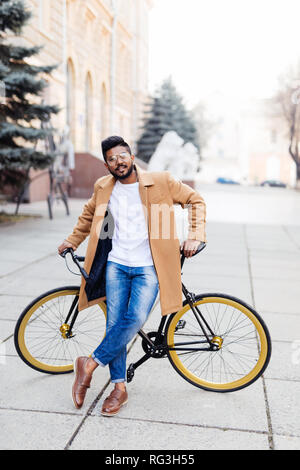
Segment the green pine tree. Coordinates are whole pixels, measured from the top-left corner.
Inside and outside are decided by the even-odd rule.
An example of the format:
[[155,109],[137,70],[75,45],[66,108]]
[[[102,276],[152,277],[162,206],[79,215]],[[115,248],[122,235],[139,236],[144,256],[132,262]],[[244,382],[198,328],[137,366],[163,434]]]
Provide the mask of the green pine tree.
[[[57,114],[61,109],[57,106],[52,106],[42,103],[43,90],[48,86],[46,81],[38,76],[42,74],[50,74],[59,64],[48,66],[34,66],[27,63],[26,59],[39,53],[43,46],[28,47],[12,45],[8,40],[8,34],[21,35],[23,28],[33,15],[26,7],[23,0],[1,0],[0,7],[0,79],[1,91],[6,95],[1,97],[0,108],[0,188],[7,184],[16,184],[27,179],[31,168],[38,169],[44,169],[50,166],[55,155],[41,152],[36,149],[39,140],[43,140],[57,129],[49,128],[45,130],[44,125],[50,121],[52,114]],[[35,96],[41,97],[41,101],[31,98]]]
[[142,128],[142,133],[137,143],[137,156],[148,163],[158,144],[165,133],[169,131],[174,131],[186,142],[191,142],[199,149],[197,129],[192,116],[186,108],[183,102],[183,98],[178,93],[170,78],[167,78],[156,91],[155,95],[146,106],[144,120],[144,124]]

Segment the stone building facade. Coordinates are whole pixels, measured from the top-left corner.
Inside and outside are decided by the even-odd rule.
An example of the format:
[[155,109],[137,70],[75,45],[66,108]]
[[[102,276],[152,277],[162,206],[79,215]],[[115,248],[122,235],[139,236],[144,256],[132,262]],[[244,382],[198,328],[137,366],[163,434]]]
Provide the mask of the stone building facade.
[[[58,68],[48,78],[49,86],[44,93],[44,100],[50,104],[57,104],[62,110],[57,116],[53,116],[51,124],[62,132],[67,124],[70,129],[70,134],[76,155],[88,154],[98,160],[102,158],[100,145],[103,138],[113,134],[123,135],[134,149],[138,138],[142,115],[142,107],[148,95],[148,16],[154,0],[27,0],[26,4],[34,15],[24,30],[21,38],[13,38],[15,42],[24,43],[30,47],[37,45],[45,46],[38,55],[27,60],[34,65],[45,65],[59,64]],[[45,199],[48,189],[48,177],[46,173],[44,177],[38,178],[32,183],[29,192],[29,201]],[[37,176],[34,171],[31,176]]]

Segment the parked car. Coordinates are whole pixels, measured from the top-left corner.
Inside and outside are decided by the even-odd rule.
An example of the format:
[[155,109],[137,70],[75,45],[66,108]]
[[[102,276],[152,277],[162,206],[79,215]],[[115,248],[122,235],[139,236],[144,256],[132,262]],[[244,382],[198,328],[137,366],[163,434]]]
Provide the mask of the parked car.
[[220,178],[217,178],[216,182],[222,184],[234,184],[239,185],[240,183],[230,178],[218,177]]
[[276,187],[286,188],[287,186],[286,184],[278,180],[266,180],[261,183],[261,186],[265,186]]

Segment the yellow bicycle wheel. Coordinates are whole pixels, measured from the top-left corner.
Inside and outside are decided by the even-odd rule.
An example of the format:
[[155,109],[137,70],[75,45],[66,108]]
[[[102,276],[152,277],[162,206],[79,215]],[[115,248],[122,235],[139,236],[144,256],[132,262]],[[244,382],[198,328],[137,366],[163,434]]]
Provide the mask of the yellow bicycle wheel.
[[[185,380],[198,387],[209,391],[222,392],[229,392],[241,389],[249,385],[259,378],[266,368],[269,362],[271,354],[271,340],[268,330],[261,317],[248,305],[242,301],[233,297],[221,294],[205,294],[196,296],[194,304],[198,318],[204,327],[209,340],[215,348],[211,348],[190,305],[186,302],[181,310],[170,316],[166,329],[166,340],[168,348],[168,357],[173,367]],[[211,332],[205,326],[205,321],[210,328]],[[202,314],[203,321],[197,310]]]
[[70,325],[73,315],[66,321],[69,311],[73,311],[78,300],[79,286],[69,286],[51,290],[42,295],[29,304],[22,313],[15,327],[14,339],[16,349],[21,359],[32,368],[41,372],[52,374],[60,374],[72,372],[74,359],[79,356],[89,356],[100,343],[105,335],[106,323],[106,303],[102,302],[79,312],[71,332]]

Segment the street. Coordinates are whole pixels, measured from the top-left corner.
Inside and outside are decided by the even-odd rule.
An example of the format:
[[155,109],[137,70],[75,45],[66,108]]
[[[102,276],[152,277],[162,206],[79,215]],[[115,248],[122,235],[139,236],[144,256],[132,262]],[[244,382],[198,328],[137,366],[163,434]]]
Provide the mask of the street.
[[[207,203],[207,246],[203,252],[184,263],[183,282],[196,293],[220,292],[233,295],[252,305],[262,316],[270,331],[273,350],[269,366],[263,376],[250,386],[238,392],[221,394],[209,392],[192,386],[176,373],[166,358],[149,360],[138,369],[132,382],[128,384],[129,402],[116,417],[108,419],[100,415],[102,402],[111,390],[108,369],[97,369],[83,408],[76,411],[71,399],[72,374],[59,376],[42,374],[26,366],[19,358],[14,347],[13,336],[15,324],[22,311],[35,297],[52,288],[72,284],[79,285],[80,279],[66,269],[64,260],[57,254],[57,247],[72,230],[86,200],[70,200],[71,215],[67,218],[62,204],[54,207],[54,220],[48,219],[46,202],[23,204],[19,212],[43,215],[38,219],[27,220],[14,225],[0,227],[0,364],[1,378],[0,401],[0,424],[1,428],[0,445],[1,449],[114,449],[179,449],[199,450],[240,449],[299,449],[300,445],[300,306],[300,193],[287,189],[199,185],[197,188]],[[142,357],[141,341],[139,337],[129,345],[128,364]],[[156,329],[160,320],[160,312],[157,306],[145,326],[145,331]],[[77,254],[84,255],[88,240],[79,247]],[[2,207],[7,211],[15,209],[13,204]]]

